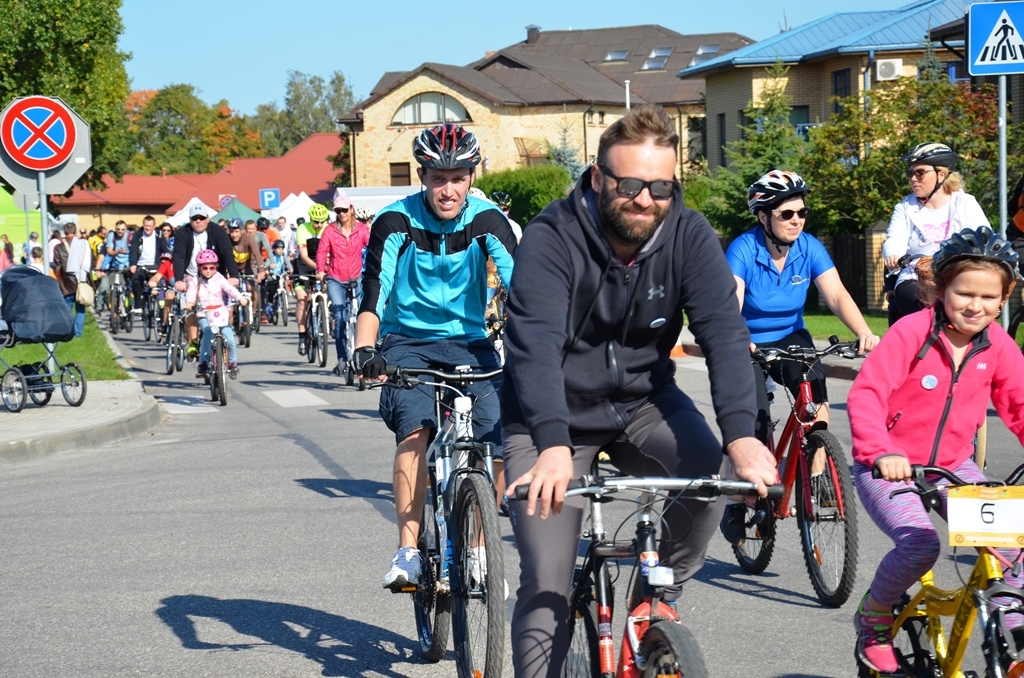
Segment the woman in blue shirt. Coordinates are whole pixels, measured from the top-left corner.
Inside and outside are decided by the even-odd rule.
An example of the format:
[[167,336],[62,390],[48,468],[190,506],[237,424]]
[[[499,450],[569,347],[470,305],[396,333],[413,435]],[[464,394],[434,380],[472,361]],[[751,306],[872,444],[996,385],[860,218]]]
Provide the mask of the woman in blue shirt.
[[[759,348],[799,346],[813,348],[813,341],[803,322],[803,312],[810,283],[815,284],[829,308],[857,336],[859,352],[865,353],[874,348],[880,340],[870,330],[856,304],[844,286],[827,251],[819,241],[803,231],[808,211],[804,199],[809,190],[805,182],[794,172],[773,169],[748,188],[748,207],[760,224],[734,240],[725,254],[736,280],[739,303],[751,335],[751,349]],[[757,382],[758,414],[755,435],[764,442],[769,434],[770,415],[764,376],[760,366],[754,365]],[[822,404],[815,416],[816,421],[828,423],[827,394],[823,370],[818,365],[809,373],[814,401]],[[773,363],[771,374],[773,380],[785,385],[796,395],[801,374],[801,365],[787,361]],[[743,506],[728,507],[723,518],[723,531],[728,538],[742,539]],[[726,525],[739,520],[739,532],[727,529]]]

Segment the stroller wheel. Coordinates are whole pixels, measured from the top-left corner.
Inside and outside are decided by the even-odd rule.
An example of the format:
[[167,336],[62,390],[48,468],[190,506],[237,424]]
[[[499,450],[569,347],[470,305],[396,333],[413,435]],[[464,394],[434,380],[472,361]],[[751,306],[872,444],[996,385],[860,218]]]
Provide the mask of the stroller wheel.
[[27,386],[25,378],[21,371],[17,368],[9,368],[0,379],[0,398],[7,409],[13,413],[20,412],[26,404],[27,398]]

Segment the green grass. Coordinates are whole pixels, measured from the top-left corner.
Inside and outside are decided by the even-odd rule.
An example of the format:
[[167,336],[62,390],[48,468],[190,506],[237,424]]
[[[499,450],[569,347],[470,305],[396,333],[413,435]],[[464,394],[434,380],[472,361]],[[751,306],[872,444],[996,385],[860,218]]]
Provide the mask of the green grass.
[[[815,340],[826,340],[832,335],[837,335],[841,341],[852,341],[856,336],[846,327],[838,317],[827,311],[804,311],[804,324]],[[881,337],[888,328],[887,316],[880,314],[865,314],[865,319],[874,334]]]
[[[108,345],[103,334],[97,325],[94,314],[87,312],[83,335],[67,343],[58,344],[55,354],[61,363],[74,362],[80,367],[89,381],[120,380],[129,379],[128,375],[116,362],[116,357]],[[45,359],[47,354],[44,346],[36,344],[25,344],[0,350],[0,356],[8,365],[16,365],[39,362]]]

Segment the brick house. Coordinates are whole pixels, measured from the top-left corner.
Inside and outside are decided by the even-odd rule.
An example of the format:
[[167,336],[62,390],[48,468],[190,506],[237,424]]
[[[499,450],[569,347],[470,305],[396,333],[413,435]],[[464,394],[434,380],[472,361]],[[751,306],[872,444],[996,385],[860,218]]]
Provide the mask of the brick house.
[[[708,163],[711,168],[726,164],[724,145],[740,138],[744,109],[759,98],[767,80],[766,69],[780,59],[789,67],[785,90],[792,100],[791,122],[799,128],[825,121],[837,110],[831,98],[863,94],[881,81],[916,76],[918,65],[930,45],[955,80],[968,79],[962,53],[964,47],[962,23],[969,2],[965,0],[923,0],[892,10],[836,13],[682,70],[678,76],[683,79],[703,79],[705,88],[708,149]],[[928,38],[931,29],[957,22],[961,25],[959,36],[955,30]]]
[[699,79],[683,81],[676,77],[679,68],[751,43],[748,39],[734,33],[683,35],[657,25],[572,31],[542,31],[534,25],[527,28],[527,40],[494,52],[467,66],[425,63],[410,71],[385,73],[366,100],[360,102],[343,122],[351,128],[353,185],[407,185],[415,181],[411,142],[421,130],[445,120],[461,123],[477,135],[485,158],[482,171],[497,171],[546,162],[549,145],[557,145],[564,134],[570,145],[580,149],[583,161],[593,160],[601,132],[626,112],[626,81],[629,85],[631,104],[656,103],[663,105],[677,122],[680,135],[680,174],[687,159],[704,154],[703,84]]

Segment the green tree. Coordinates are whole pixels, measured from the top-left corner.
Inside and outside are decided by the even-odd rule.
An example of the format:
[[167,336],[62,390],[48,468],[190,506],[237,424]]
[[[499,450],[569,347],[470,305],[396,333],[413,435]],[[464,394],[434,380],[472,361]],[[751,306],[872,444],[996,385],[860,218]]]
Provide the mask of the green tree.
[[691,206],[705,213],[713,225],[727,235],[735,235],[752,227],[754,222],[747,208],[747,187],[771,169],[783,169],[801,172],[806,143],[790,121],[791,100],[785,91],[788,68],[779,61],[766,69],[767,79],[758,102],[750,102],[745,109],[741,139],[729,143],[726,149],[727,165],[707,174],[697,173],[687,181],[686,191],[689,198],[700,197],[700,202]]
[[208,127],[213,123],[213,111],[196,95],[193,85],[177,84],[166,87],[153,96],[143,108],[138,118],[139,133],[136,138],[136,151],[130,162],[131,173],[140,174],[159,174],[164,170],[171,174],[192,173],[209,173],[221,169],[207,142]]
[[121,0],[0,0],[0,107],[17,97],[31,95],[58,96],[90,124],[93,165],[79,183],[93,186],[98,185],[104,172],[119,177],[125,172],[132,148],[124,106],[129,93],[129,84],[124,62],[129,56],[117,49],[117,39],[124,29],[119,13]]
[[319,76],[310,76],[298,71],[289,71],[289,78],[286,84],[284,109],[279,110],[273,102],[260,105],[250,122],[266,142],[268,152],[274,155],[282,155],[311,134],[338,131],[337,120],[350,112],[355,102],[353,94],[341,71],[334,71],[328,82]]
[[946,143],[961,157],[957,170],[963,175],[967,190],[978,198],[987,215],[997,214],[1000,199],[996,178],[998,117],[996,96],[991,85],[973,89],[970,85],[952,83],[941,68],[929,67],[927,57],[919,78],[902,78],[882,84],[863,100],[853,97],[837,101],[841,110],[825,124],[812,130],[804,161],[810,186],[815,223],[821,231],[854,233],[863,231],[880,221],[888,221],[893,208],[909,191],[900,157],[917,144],[927,141]]
[[556,146],[548,142],[548,159],[551,164],[566,170],[573,181],[579,178],[586,169],[586,164],[581,160],[582,146],[573,146],[568,135],[571,129],[571,124],[560,124],[559,142]]
[[537,165],[522,168],[478,175],[474,184],[488,195],[497,190],[502,190],[512,196],[511,218],[525,227],[541,210],[553,201],[564,197],[566,190],[572,183],[569,173],[563,168],[552,165]]

